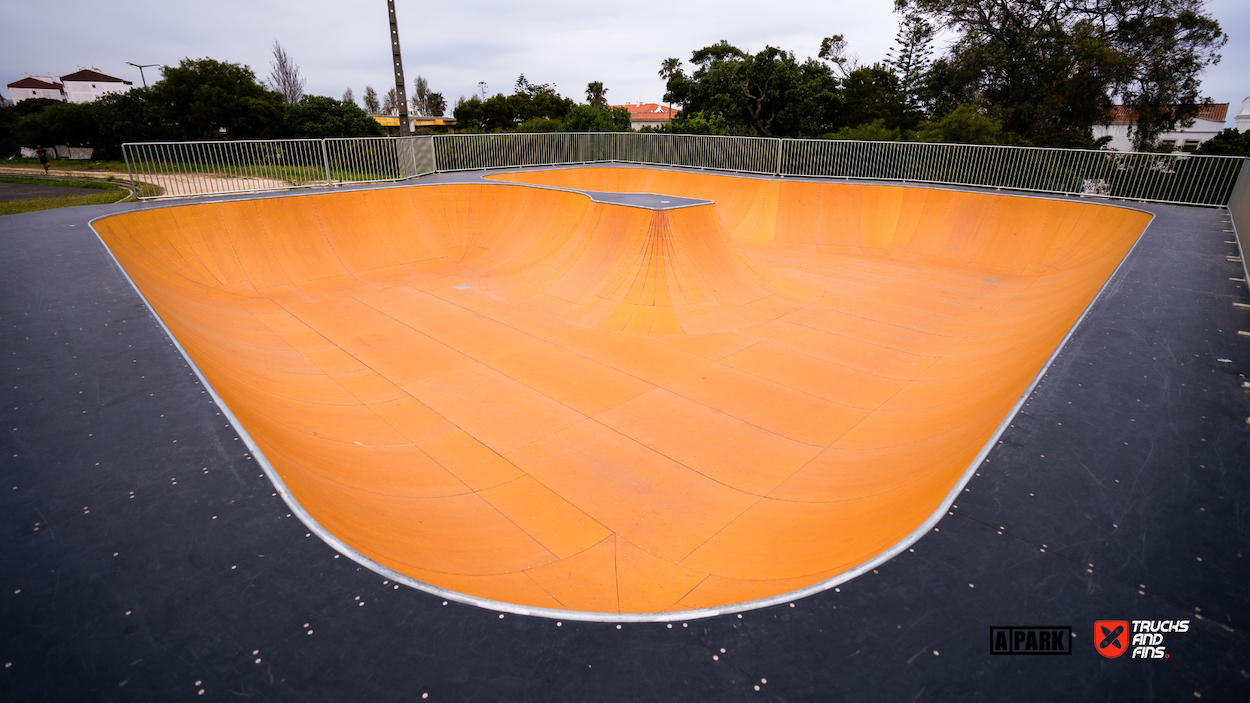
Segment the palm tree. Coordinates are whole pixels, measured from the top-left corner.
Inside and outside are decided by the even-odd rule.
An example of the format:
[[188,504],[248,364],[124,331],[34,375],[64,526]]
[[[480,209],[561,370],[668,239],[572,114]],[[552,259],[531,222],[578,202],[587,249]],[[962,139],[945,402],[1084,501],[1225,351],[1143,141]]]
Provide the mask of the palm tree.
[[[667,82],[673,76],[679,73],[681,69],[681,63],[680,59],[674,58],[668,58],[663,61],[658,75]],[[672,116],[671,100],[668,104],[669,114],[668,112],[670,131],[671,129],[673,114]]]
[[602,82],[595,81],[589,83],[586,90],[586,94],[589,104],[594,107],[598,107],[603,106],[606,102],[605,94],[609,91],[604,87]]

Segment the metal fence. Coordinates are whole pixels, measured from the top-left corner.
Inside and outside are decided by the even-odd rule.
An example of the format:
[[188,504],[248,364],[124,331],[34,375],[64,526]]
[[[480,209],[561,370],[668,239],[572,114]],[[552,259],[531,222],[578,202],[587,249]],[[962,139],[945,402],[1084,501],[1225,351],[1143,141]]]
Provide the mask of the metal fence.
[[786,140],[780,175],[885,180],[954,185],[968,185],[1051,193],[1096,195],[1135,200],[1207,205],[1226,205],[1244,159],[1234,157],[1200,156],[1184,153],[1130,153],[1068,149],[918,143],[805,140]]
[[683,135],[626,132],[620,133],[476,134],[435,136],[435,153],[439,171],[478,170],[524,166],[542,166],[610,162],[619,162],[683,167],[776,175],[780,159],[782,140],[768,138]]
[[124,144],[123,152],[131,178],[158,186],[160,193],[144,199],[177,197],[327,185],[323,141],[315,139],[290,140],[207,141]]
[[156,185],[161,192],[142,199],[176,198],[197,195],[215,195],[282,190],[404,180],[434,172],[433,138],[429,136],[398,138],[357,138],[131,143],[123,144],[123,153],[131,179]]
[[1227,205],[1244,158],[1232,157],[947,144],[781,139],[625,132],[611,133],[475,134],[311,140],[151,143],[129,143],[122,148],[133,178],[158,186],[162,192],[151,199],[397,181],[437,172],[617,162],[793,177],[880,180],[996,188],[1211,206]]

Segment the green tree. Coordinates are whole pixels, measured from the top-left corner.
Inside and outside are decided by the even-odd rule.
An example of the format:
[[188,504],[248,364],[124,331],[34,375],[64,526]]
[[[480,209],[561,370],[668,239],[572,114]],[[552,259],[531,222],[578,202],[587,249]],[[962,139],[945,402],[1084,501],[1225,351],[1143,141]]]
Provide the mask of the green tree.
[[847,43],[843,35],[839,34],[823,38],[818,56],[822,60],[829,62],[838,72],[841,77],[846,78],[853,69],[857,68],[855,59],[846,55]]
[[[681,61],[677,58],[668,58],[663,61],[657,75],[666,81],[666,82],[679,73],[681,69]],[[668,108],[670,121],[672,117],[672,102],[668,101]]]
[[1095,139],[1090,128],[1083,129],[1073,127],[1061,131],[1038,135],[1027,141],[1027,145],[1038,147],[1095,150],[1104,149],[1113,137],[1109,135]]
[[385,131],[380,124],[352,102],[320,96],[304,95],[299,101],[287,107],[283,122],[283,135],[289,138],[365,137],[370,136],[385,136]]
[[880,118],[873,121],[855,126],[844,127],[836,132],[826,135],[824,138],[842,140],[871,141],[902,141],[905,135],[899,128],[888,126],[885,118]]
[[508,100],[508,96],[500,93],[481,102],[481,126],[488,131],[508,131],[513,130],[521,120],[513,103]]
[[1199,154],[1237,156],[1250,156],[1250,132],[1241,132],[1232,128],[1226,128],[1201,144],[1195,153]]
[[431,116],[440,117],[444,116],[446,109],[446,100],[442,94],[437,92],[430,93],[427,99],[427,106]]
[[961,106],[935,122],[931,122],[921,125],[916,134],[916,141],[964,144],[984,144],[989,145],[1005,143],[1008,138],[1001,122],[971,106]]
[[432,114],[429,109],[429,100],[430,92],[428,82],[424,76],[418,75],[414,80],[414,88],[410,101],[411,111],[414,116],[427,116]]
[[557,119],[553,119],[541,117],[533,117],[524,121],[518,126],[517,131],[523,133],[543,133],[558,132],[562,130],[562,121]]
[[664,100],[683,104],[684,111],[722,114],[733,133],[767,136],[809,136],[826,132],[835,126],[842,107],[836,80],[829,67],[811,59],[799,64],[792,53],[770,46],[755,55],[748,54],[722,40],[718,43],[692,52],[691,62],[699,68],[689,78],[679,69],[669,79]]
[[482,112],[483,101],[476,94],[467,99],[460,97],[453,111],[457,129],[462,131],[469,130],[481,130],[483,117]]
[[365,111],[370,114],[381,114],[381,107],[375,89],[370,85],[366,85],[363,99]]
[[16,112],[15,107],[11,105],[2,105],[0,109],[0,158],[20,155],[21,143],[17,136],[17,127],[20,117]]
[[918,89],[919,101],[931,117],[944,115],[963,105],[984,101],[979,90],[977,72],[974,68],[944,56],[935,60],[921,79],[921,84]]
[[889,50],[887,60],[883,63],[892,70],[899,80],[899,90],[904,94],[906,110],[918,113],[924,101],[923,86],[931,64],[932,46],[935,30],[932,24],[922,16],[914,12],[906,12],[901,19],[895,40],[895,46]]
[[1202,13],[1203,5],[1199,0],[1139,0],[1129,5],[1133,8],[1117,17],[1115,46],[1125,59],[1129,74],[1114,89],[1124,104],[1136,113],[1132,136],[1136,147],[1153,146],[1161,134],[1189,121],[1211,100],[1201,96],[1199,75],[1203,69],[1220,61],[1219,49],[1228,41],[1217,20]]
[[843,114],[844,123],[850,127],[883,120],[888,128],[896,130],[914,127],[918,119],[915,112],[908,110],[906,94],[897,75],[884,64],[876,64],[872,66],[854,69],[842,82],[842,98],[845,106]]
[[586,90],[586,95],[588,103],[593,107],[599,107],[606,104],[606,94],[608,91],[604,86],[602,82],[594,81],[588,84]]
[[206,58],[195,60],[187,58],[176,67],[166,66],[162,68],[162,79],[151,87],[150,98],[158,105],[164,123],[173,126],[173,136],[178,139],[267,138],[274,136],[281,127],[283,100],[282,95],[267,90],[256,81],[255,75],[249,67]]
[[30,98],[17,103],[10,108],[16,116],[21,117],[42,112],[49,107],[63,103],[62,101],[45,98]]
[[682,111],[672,123],[672,133],[685,134],[725,135],[730,134],[730,128],[724,116],[719,113],[711,113]]
[[16,130],[18,138],[23,146],[51,146],[56,145],[81,146],[95,146],[99,139],[99,133],[94,112],[94,106],[90,103],[69,103],[56,101],[41,111],[27,115],[18,122]]
[[622,107],[609,108],[582,104],[573,107],[562,119],[562,131],[569,132],[626,132],[631,131],[631,119],[629,111]]
[[541,118],[559,120],[575,106],[574,100],[560,96],[551,84],[534,84],[527,81],[522,74],[518,82],[518,89],[508,99],[509,106],[514,113],[514,121],[518,124],[533,118]]
[[96,146],[98,153],[93,155],[100,158],[121,159],[121,145],[127,142],[162,141],[177,139],[179,126],[165,121],[159,104],[152,96],[152,89],[138,88],[127,92],[107,94],[99,98],[92,104],[100,138]]
[[1217,21],[1204,14],[1201,0],[1012,0],[896,0],[896,10],[917,12],[939,26],[955,32],[957,39],[934,71],[952,82],[945,85],[929,85],[931,95],[942,92],[980,99],[1000,117],[1006,129],[1029,139],[1074,128],[1084,129],[1105,120],[1114,95],[1138,115],[1132,135],[1138,147],[1153,145],[1159,134],[1192,117],[1201,107],[1199,72],[1220,60],[1218,51],[1227,40]]
[[480,129],[486,131],[515,131],[522,124],[535,119],[560,121],[576,104],[570,99],[560,96],[551,85],[529,83],[522,74],[516,85],[516,92],[508,97],[501,93],[485,99],[474,96],[459,101],[454,111],[458,129]]
[[266,85],[268,89],[280,93],[287,104],[293,104],[297,102],[303,97],[306,80],[302,77],[300,69],[293,59],[275,38],[272,48],[271,72]]

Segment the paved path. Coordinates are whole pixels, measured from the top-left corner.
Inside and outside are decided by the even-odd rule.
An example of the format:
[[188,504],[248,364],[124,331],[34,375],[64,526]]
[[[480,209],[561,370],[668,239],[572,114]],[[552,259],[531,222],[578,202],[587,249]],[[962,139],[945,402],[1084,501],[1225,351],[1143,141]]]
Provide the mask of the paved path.
[[[52,176],[85,179],[106,180],[111,176],[118,180],[129,180],[129,175],[124,172],[108,171],[88,171],[51,168],[46,175]],[[36,176],[44,175],[41,169],[15,166],[0,166],[0,174],[7,175]]]
[[[166,194],[189,196],[230,193],[239,193],[288,188],[289,184],[283,180],[268,178],[243,178],[227,177],[210,173],[191,173],[143,177],[144,181],[161,187]],[[47,175],[52,176],[84,179],[107,180],[110,176],[117,180],[129,181],[131,177],[126,172],[106,171],[84,171],[51,168]],[[10,166],[0,166],[0,175],[12,175],[35,176],[43,175],[40,169]]]
[[96,188],[84,188],[37,184],[20,184],[0,182],[0,202],[6,202],[44,198],[52,198],[76,195],[88,195],[106,192]]

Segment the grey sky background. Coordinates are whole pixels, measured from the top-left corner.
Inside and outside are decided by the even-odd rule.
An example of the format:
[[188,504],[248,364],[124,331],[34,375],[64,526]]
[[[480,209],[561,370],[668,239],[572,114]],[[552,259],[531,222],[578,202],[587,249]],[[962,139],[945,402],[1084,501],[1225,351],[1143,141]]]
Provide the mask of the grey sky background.
[[[602,80],[612,103],[660,100],[665,89],[657,74],[661,60],[673,56],[688,64],[691,51],[723,39],[755,52],[770,44],[794,52],[800,59],[817,54],[821,37],[842,33],[849,42],[849,52],[866,65],[884,58],[898,28],[892,0],[818,2],[787,0],[765,4],[755,0],[681,0],[644,7],[625,3],[603,4],[557,0],[520,3],[513,0],[482,0],[470,3],[425,3],[396,0],[407,85],[420,73],[453,106],[458,97],[473,95],[480,80],[488,84],[490,94],[510,92],[519,73],[535,83],[554,83],[561,94],[583,102],[586,83]],[[277,38],[297,62],[307,80],[306,92],[339,98],[349,85],[359,103],[367,83],[383,94],[392,85],[385,1],[362,2],[227,0],[204,4],[136,0],[118,4],[65,0],[52,3],[9,3],[4,12],[6,31],[0,46],[0,84],[16,81],[22,74],[60,76],[88,66],[141,85],[139,71],[125,62],[173,65],[183,58],[210,58],[249,65],[261,79],[269,74],[272,42]],[[1221,63],[1203,74],[1203,91],[1217,102],[1230,102],[1229,122],[1250,90],[1250,1],[1214,0],[1206,5],[1230,37]],[[159,69],[146,69],[149,83],[159,77]]]

